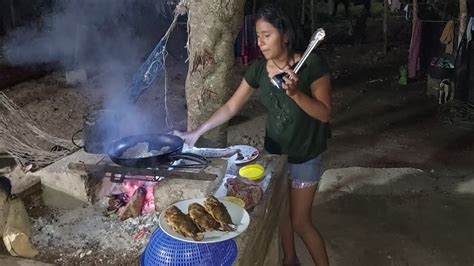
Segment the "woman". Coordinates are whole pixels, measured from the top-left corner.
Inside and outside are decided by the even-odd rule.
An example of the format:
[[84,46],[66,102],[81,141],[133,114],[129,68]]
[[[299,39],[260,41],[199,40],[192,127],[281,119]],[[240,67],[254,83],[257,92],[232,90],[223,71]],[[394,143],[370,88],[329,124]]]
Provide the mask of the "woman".
[[[331,84],[329,71],[327,65],[316,54],[311,54],[307,59],[297,75],[289,68],[299,61],[302,55],[299,49],[297,34],[289,19],[279,9],[272,5],[268,5],[259,10],[256,20],[257,43],[264,57],[258,60],[250,66],[234,95],[205,122],[193,131],[186,133],[178,133],[191,147],[206,132],[226,122],[236,115],[255,92],[259,95],[262,102],[268,111],[265,142],[265,148],[270,154],[288,154],[289,172],[293,184],[289,190],[290,196],[290,213],[283,214],[280,226],[284,256],[283,265],[299,265],[296,255],[294,240],[294,231],[302,238],[316,265],[328,265],[328,259],[323,240],[316,228],[312,225],[311,216],[312,203],[320,176],[320,154],[326,150],[326,141],[330,134],[328,122],[331,114]],[[283,90],[278,89],[271,84],[270,77],[285,71],[289,76],[284,78]]]

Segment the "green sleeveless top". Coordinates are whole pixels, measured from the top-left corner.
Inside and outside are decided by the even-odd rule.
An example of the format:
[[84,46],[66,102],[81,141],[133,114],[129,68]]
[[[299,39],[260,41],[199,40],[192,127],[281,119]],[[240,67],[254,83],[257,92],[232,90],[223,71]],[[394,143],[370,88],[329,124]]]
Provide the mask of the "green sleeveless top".
[[[274,87],[268,77],[268,73],[266,69],[266,60],[262,58],[253,63],[246,72],[244,78],[250,86],[257,89],[257,94],[268,112],[267,117],[265,143],[265,148],[269,153],[276,154],[288,154],[288,163],[303,163],[316,157],[327,149],[327,140],[331,134],[329,124],[325,123],[313,118],[304,112],[285,92]],[[322,58],[315,54],[310,54],[303,65],[298,74],[299,78],[298,84],[298,88],[308,96],[312,97],[310,86],[312,82],[318,79],[329,72],[329,68],[326,62]]]

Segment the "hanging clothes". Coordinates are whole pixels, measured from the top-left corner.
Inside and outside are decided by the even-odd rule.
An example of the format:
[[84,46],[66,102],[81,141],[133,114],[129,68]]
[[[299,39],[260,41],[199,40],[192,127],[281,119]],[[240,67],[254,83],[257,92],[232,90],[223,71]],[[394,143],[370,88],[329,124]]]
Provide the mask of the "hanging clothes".
[[422,24],[419,18],[415,18],[413,24],[414,22],[414,25],[410,43],[409,53],[408,64],[408,77],[411,78],[415,78],[418,70],[419,70],[419,57],[421,40],[422,30]]
[[391,12],[393,12],[397,11],[401,9],[401,4],[400,0],[389,0],[389,4]]
[[405,19],[408,20],[409,20],[409,10],[410,12],[409,8],[410,10],[408,3],[404,8],[403,10],[405,11]]
[[445,52],[448,54],[453,54],[454,48],[454,22],[455,21],[452,20],[448,21],[442,33],[440,38],[440,42],[446,45]]

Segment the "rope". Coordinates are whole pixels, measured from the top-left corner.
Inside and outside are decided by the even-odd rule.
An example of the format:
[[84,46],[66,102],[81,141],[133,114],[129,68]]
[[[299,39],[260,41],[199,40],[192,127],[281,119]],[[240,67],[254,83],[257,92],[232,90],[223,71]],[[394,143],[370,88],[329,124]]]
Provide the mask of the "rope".
[[473,130],[474,128],[474,105],[472,104],[456,100],[454,100],[445,104],[441,106],[440,113],[440,120],[445,123],[461,128]]
[[158,72],[164,68],[165,61],[167,54],[165,47],[166,47],[170,34],[175,27],[176,26],[179,15],[181,15],[182,9],[180,4],[176,7],[173,20],[170,26],[164,35],[160,40],[148,57],[133,77],[130,85],[129,86],[129,93],[131,102],[136,102],[140,96],[155,80],[157,76]]
[[164,94],[165,106],[165,120],[168,127],[170,126],[169,118],[168,101],[167,97],[168,93],[168,76],[166,70],[166,55],[167,57],[166,47],[169,37],[172,31],[176,27],[178,18],[181,15],[185,14],[187,11],[185,0],[182,0],[176,7],[174,11],[174,16],[171,24],[164,35],[134,76],[128,90],[129,92],[131,102],[135,103],[142,94],[151,86],[158,76],[159,71],[164,70],[165,76],[165,90]]
[[[0,146],[13,157],[16,161],[22,165],[32,164],[34,169],[50,164],[78,149],[68,140],[61,139],[50,135],[42,131],[37,127],[29,122],[34,120],[25,113],[12,101],[2,92],[0,92]],[[175,8],[173,21],[165,34],[133,77],[129,89],[130,101],[135,102],[146,89],[153,84],[159,71],[165,68],[165,61],[167,54],[165,48],[170,35],[172,31],[175,27],[179,16],[187,12],[186,0],[181,0]],[[165,100],[166,122],[169,126],[168,117],[169,112],[167,105],[167,76],[165,71]]]
[[25,113],[12,101],[2,92],[0,92],[0,108],[1,115],[0,118],[0,146],[18,162],[22,165],[32,164],[35,169],[52,163],[76,150],[70,141],[55,137],[48,134],[29,122],[34,120]]

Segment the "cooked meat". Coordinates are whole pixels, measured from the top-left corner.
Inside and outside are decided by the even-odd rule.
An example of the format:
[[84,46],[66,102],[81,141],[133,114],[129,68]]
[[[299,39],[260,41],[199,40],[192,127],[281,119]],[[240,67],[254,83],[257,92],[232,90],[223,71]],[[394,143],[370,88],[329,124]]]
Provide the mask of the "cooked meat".
[[222,203],[213,196],[211,194],[204,202],[204,207],[208,213],[212,215],[212,216],[220,225],[220,230],[225,231],[234,231],[235,229],[228,225],[233,224],[233,223],[230,215],[227,210],[227,209],[223,203]]
[[191,218],[196,225],[200,230],[201,232],[217,230],[220,228],[220,224],[207,212],[203,206],[198,203],[193,203],[188,206],[188,213]]
[[227,196],[231,196],[236,197],[242,199],[245,203],[245,208],[250,209],[256,206],[263,196],[263,189],[258,184],[250,183],[245,182],[239,178],[228,178],[225,185],[227,188]]
[[189,216],[184,214],[180,209],[175,206],[172,206],[165,210],[165,219],[168,225],[176,232],[186,237],[190,237],[197,241],[201,241],[204,237],[200,232],[196,225],[194,224],[192,220]]

